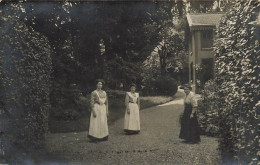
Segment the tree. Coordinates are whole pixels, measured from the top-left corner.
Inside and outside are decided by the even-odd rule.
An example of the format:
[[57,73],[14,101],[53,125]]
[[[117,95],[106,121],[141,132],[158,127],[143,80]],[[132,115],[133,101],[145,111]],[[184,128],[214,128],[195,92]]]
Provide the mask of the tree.
[[[121,2],[114,3],[82,2],[83,3],[69,5],[66,11],[61,8],[61,4],[56,4],[44,5],[44,3],[38,3],[33,5],[34,10],[31,13],[31,17],[26,16],[28,24],[32,26],[38,31],[47,36],[55,53],[53,57],[55,62],[53,75],[54,81],[59,80],[64,83],[62,86],[69,86],[70,83],[76,83],[84,88],[88,88],[93,85],[94,80],[99,77],[103,77],[114,87],[113,83],[119,84],[128,73],[135,73],[133,68],[128,68],[127,73],[122,77],[118,77],[112,72],[108,72],[112,66],[109,66],[115,58],[120,58],[127,63],[132,63],[141,67],[141,63],[143,62],[160,40],[159,38],[158,31],[163,28],[164,24],[160,24],[165,20],[171,20],[170,10],[173,3],[169,2],[163,2],[157,3],[149,2],[145,3]],[[99,44],[102,39],[106,51],[101,53]],[[44,8],[47,13],[37,12],[40,8]],[[141,77],[134,78],[138,81]]]
[[186,61],[185,55],[186,55],[184,43],[184,32],[179,30],[175,25],[173,22],[164,27],[160,33],[161,37],[161,42],[157,45],[152,53],[145,63],[150,63],[151,65],[146,64],[147,67],[152,68],[152,67],[156,68],[160,67],[160,73],[163,77],[167,74],[172,73],[172,74],[180,72],[184,69],[185,65],[185,59]]

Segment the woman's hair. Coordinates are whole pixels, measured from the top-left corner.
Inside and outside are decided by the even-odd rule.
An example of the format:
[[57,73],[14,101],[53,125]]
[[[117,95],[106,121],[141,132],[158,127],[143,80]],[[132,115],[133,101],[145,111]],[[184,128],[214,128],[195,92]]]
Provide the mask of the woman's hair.
[[97,85],[100,81],[104,86],[105,82],[103,79],[102,79],[97,79],[96,82]]
[[131,83],[130,85],[130,89],[132,87],[136,87],[136,84],[135,83]]
[[190,84],[184,84],[183,86],[183,90],[185,88],[189,88],[187,89],[192,90],[192,88]]

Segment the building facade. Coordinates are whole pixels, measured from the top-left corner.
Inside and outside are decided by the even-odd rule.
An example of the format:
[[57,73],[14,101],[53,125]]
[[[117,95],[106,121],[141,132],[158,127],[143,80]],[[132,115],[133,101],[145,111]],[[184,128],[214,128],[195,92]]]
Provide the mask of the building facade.
[[[189,39],[188,37],[189,45],[189,56],[188,60],[189,68],[189,81],[193,87],[193,92],[197,92],[198,85],[204,84],[208,80],[214,77],[214,61],[213,42],[216,37],[216,28],[220,20],[224,13],[199,13],[189,14],[188,12],[187,17],[189,28]],[[196,73],[196,69],[197,68],[200,67],[199,73]]]

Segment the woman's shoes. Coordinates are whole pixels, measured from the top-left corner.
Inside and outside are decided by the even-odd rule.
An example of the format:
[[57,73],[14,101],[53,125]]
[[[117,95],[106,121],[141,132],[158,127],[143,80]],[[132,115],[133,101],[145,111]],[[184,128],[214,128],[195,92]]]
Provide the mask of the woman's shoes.
[[182,141],[182,143],[191,144],[199,144],[201,142],[199,141],[193,141],[186,140]]
[[108,141],[108,136],[105,137],[100,139],[93,137],[89,135],[88,136],[89,142],[95,143],[103,141]]
[[189,144],[191,142],[187,140],[183,140],[185,141],[182,141],[182,143],[186,143]]
[[139,134],[140,132],[141,131],[128,130],[124,130],[124,131],[126,135],[130,135]]
[[190,144],[199,144],[201,142],[199,141],[191,141]]

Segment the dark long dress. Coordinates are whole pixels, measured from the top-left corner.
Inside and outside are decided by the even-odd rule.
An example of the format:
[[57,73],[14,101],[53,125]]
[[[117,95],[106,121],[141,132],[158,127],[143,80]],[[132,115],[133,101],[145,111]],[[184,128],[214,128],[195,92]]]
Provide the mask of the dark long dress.
[[192,112],[192,105],[190,104],[185,103],[185,107],[184,112],[181,118],[181,128],[179,136],[180,139],[183,139],[190,142],[194,142],[195,143],[200,142],[200,130],[199,126],[196,112],[195,111],[194,115],[192,119],[190,116]]

